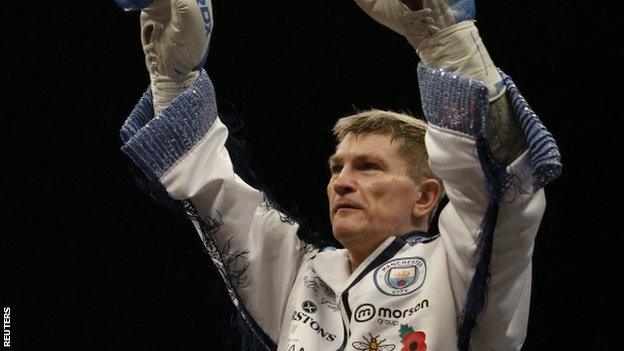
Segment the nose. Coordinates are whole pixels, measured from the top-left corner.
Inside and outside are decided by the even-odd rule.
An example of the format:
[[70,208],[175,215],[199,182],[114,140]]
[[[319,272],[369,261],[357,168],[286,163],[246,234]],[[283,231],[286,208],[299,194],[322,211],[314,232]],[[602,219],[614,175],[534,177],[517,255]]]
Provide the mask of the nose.
[[344,195],[355,191],[356,187],[354,178],[350,171],[346,167],[341,170],[341,172],[334,178],[332,186],[334,192],[340,195]]

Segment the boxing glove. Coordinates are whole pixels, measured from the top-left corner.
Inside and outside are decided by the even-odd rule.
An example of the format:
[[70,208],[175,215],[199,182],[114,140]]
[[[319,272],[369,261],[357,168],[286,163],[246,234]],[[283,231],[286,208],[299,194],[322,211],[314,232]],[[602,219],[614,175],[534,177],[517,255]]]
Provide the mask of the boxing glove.
[[157,115],[176,97],[195,82],[206,60],[213,23],[211,0],[116,0],[117,5],[127,11],[134,11],[141,10],[140,20],[141,38],[146,64],[150,77],[155,114]]
[[502,95],[504,91],[501,77],[482,41],[474,22],[474,18],[476,13],[474,0],[354,0],[370,17],[405,37],[414,48],[423,62],[429,67],[440,68],[481,81],[488,87],[490,98],[495,99]]

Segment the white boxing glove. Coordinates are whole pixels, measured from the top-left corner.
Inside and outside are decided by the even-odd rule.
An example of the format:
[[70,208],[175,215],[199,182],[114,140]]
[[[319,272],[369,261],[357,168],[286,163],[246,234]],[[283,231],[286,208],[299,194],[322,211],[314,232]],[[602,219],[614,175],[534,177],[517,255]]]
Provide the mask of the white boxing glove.
[[211,0],[116,0],[117,4],[126,10],[141,10],[140,22],[141,30],[141,39],[146,60],[146,65],[150,76],[155,116],[159,114],[176,97],[195,82],[206,60],[213,24]]
[[488,88],[491,100],[501,96],[504,91],[500,76],[481,40],[478,30],[474,24],[475,8],[474,0],[354,0],[358,5],[375,20],[405,37],[414,48],[424,63],[428,66],[448,70],[483,82]]
[[405,37],[417,50],[423,42],[439,31],[460,22],[474,19],[474,0],[354,0],[360,7],[375,20]]

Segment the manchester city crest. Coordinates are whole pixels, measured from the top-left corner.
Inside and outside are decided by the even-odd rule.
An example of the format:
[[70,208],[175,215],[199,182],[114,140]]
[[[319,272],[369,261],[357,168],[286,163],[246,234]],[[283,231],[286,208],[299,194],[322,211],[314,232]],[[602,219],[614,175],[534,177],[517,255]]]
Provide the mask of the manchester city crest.
[[424,259],[420,257],[411,257],[407,258],[400,258],[391,260],[385,263],[374,271],[374,278],[375,284],[380,291],[385,294],[391,296],[400,296],[409,294],[417,290],[423,285],[426,274],[426,263]]
[[409,266],[407,267],[391,268],[386,274],[386,283],[395,289],[399,289],[407,287],[413,284],[417,277],[418,273],[415,266]]

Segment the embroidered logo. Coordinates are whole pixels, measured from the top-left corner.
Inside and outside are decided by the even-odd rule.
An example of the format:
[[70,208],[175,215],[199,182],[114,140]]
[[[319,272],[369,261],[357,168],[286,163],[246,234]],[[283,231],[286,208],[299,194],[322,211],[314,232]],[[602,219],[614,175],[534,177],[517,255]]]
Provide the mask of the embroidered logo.
[[424,332],[420,331],[414,331],[412,327],[406,324],[402,324],[400,328],[399,332],[403,347],[400,351],[427,351],[427,346],[425,340],[426,336]]
[[[303,312],[295,310],[293,312],[291,320],[307,326],[308,327],[322,338],[327,341],[332,342],[336,340],[336,334],[331,333],[321,326],[320,323],[311,316]],[[298,333],[302,332],[299,328]]]
[[374,317],[375,317],[376,309],[375,305],[369,304],[363,304],[359,306],[358,306],[354,313],[354,315],[355,321],[360,322],[366,322],[370,320]]
[[429,308],[429,300],[425,299],[403,309],[395,309],[384,306],[375,305],[367,303],[359,305],[353,314],[354,320],[357,322],[364,323],[373,320],[380,325],[393,326],[399,325],[399,320],[408,318],[422,310]]
[[317,306],[311,301],[307,300],[303,302],[302,307],[303,310],[308,313],[315,313],[317,310]]
[[390,296],[401,296],[409,294],[417,290],[423,285],[426,274],[426,263],[424,259],[420,257],[410,257],[408,258],[400,258],[391,260],[376,269],[374,273],[374,282],[378,289],[383,293]]
[[386,339],[382,339],[381,341],[378,341],[379,335],[373,337],[371,333],[368,333],[369,337],[362,335],[362,339],[365,341],[356,341],[351,344],[355,349],[363,351],[393,351],[397,346],[393,344],[384,343]]
[[320,305],[323,305],[334,312],[340,311],[340,305],[336,302],[335,297],[335,293],[322,281],[317,277],[315,272],[311,263],[310,262],[307,269],[311,272],[311,276],[303,276],[303,285],[312,291],[317,299],[320,298]]

